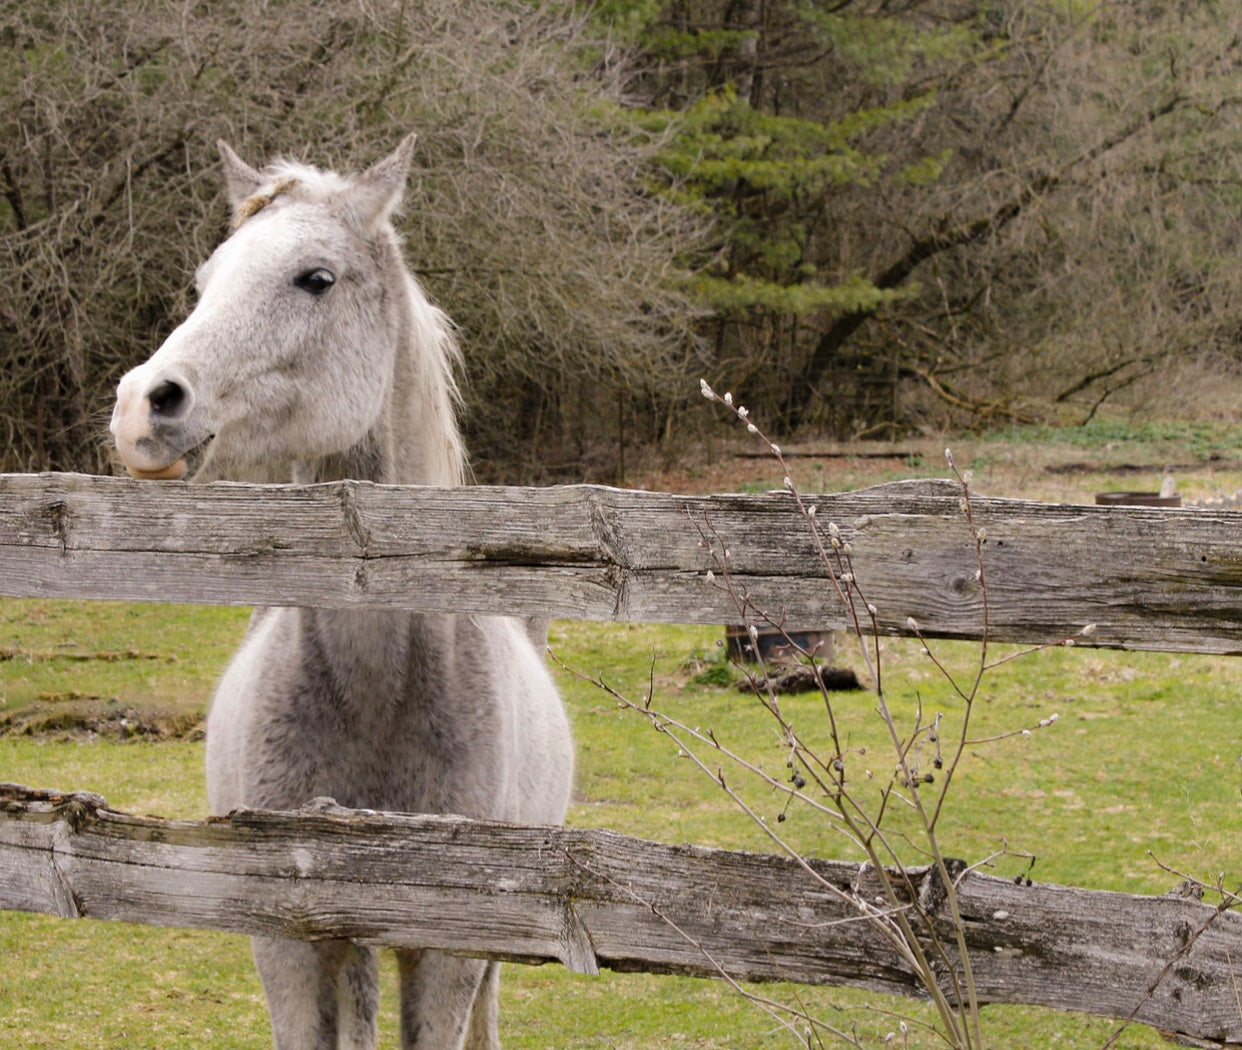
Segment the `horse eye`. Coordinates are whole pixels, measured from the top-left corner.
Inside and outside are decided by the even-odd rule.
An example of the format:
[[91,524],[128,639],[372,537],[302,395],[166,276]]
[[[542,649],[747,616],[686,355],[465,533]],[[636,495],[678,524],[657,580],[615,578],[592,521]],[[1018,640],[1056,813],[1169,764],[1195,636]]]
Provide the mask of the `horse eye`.
[[294,280],[294,284],[299,288],[315,296],[322,295],[335,284],[336,277],[330,271],[324,268],[316,268],[298,275]]

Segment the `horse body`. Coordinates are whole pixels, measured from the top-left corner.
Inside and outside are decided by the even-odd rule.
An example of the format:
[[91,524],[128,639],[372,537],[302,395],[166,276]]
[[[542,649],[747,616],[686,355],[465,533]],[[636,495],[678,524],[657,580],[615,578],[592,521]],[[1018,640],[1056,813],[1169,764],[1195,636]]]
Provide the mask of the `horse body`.
[[[448,323],[405,269],[388,217],[405,183],[412,138],[395,153],[353,180],[287,163],[255,172],[222,146],[237,228],[199,271],[199,305],[150,360],[122,378],[112,424],[121,458],[136,476],[321,481],[345,477],[396,483],[460,484],[464,473],[452,372],[456,352]],[[218,815],[238,807],[295,808],[325,795],[343,806],[549,823],[562,821],[569,797],[573,753],[565,713],[540,655],[522,625],[508,618],[289,608],[257,609],[245,638],[218,686],[207,721],[208,802]],[[374,952],[351,944],[255,939],[254,953],[267,996],[277,1050],[372,1048],[376,1040],[377,979]],[[496,965],[430,952],[400,952],[402,1046],[422,1050],[496,1048]]]

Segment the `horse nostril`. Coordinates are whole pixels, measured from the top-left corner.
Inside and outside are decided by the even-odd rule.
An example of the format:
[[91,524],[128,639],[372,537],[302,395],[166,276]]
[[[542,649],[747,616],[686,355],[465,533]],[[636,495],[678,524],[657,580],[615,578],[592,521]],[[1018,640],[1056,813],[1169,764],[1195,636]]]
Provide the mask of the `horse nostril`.
[[175,418],[182,414],[189,401],[187,391],[179,384],[169,380],[159,382],[148,394],[147,399],[155,415],[167,418]]

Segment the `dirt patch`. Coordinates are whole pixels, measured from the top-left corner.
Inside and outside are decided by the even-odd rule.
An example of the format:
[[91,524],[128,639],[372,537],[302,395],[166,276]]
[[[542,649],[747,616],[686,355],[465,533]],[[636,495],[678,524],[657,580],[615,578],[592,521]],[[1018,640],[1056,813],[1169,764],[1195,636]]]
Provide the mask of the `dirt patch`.
[[175,662],[176,656],[164,656],[160,654],[140,652],[136,650],[104,650],[85,652],[62,649],[54,651],[34,651],[20,648],[0,647],[0,662],[9,661],[28,663],[42,663],[56,661],[84,662],[89,661],[115,662],[135,660],[158,660]]
[[1102,465],[1097,461],[1077,461],[1046,464],[1043,469],[1050,474],[1059,475],[1099,474],[1104,475],[1128,475],[1137,474],[1152,475],[1167,472],[1190,474],[1211,470],[1234,471],[1242,470],[1242,460],[1225,458],[1217,455],[1213,455],[1201,460],[1167,464],[1122,462]]
[[[950,445],[959,468],[972,470],[977,494],[1072,504],[1092,504],[1096,492],[1116,487],[1114,480],[1143,478],[1158,490],[1165,474],[1172,470],[1182,502],[1211,501],[1242,488],[1242,459],[1231,452],[1194,456],[1184,444],[1174,441],[1135,447],[1133,442],[1114,442],[1088,450],[1066,443],[992,441],[964,436],[951,439],[914,438],[898,443],[858,441],[833,444],[809,443],[782,445],[792,479],[802,492],[842,492],[894,480],[921,477],[949,477],[944,448]],[[681,448],[676,454],[637,456],[624,484],[630,487],[694,494],[780,490],[784,481],[778,463],[755,442],[732,437]]]
[[204,735],[204,718],[196,713],[172,713],[143,710],[111,700],[83,703],[75,696],[75,702],[68,706],[61,702],[32,704],[12,713],[0,716],[0,736],[32,738],[51,741],[91,741],[101,739],[116,741],[159,740],[201,740]]

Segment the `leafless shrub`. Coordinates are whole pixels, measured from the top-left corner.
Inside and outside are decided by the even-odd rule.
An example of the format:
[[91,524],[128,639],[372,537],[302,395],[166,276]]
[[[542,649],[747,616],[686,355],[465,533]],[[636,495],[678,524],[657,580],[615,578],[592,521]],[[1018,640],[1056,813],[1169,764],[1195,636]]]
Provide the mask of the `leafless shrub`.
[[[783,453],[730,394],[719,395],[704,381],[702,395],[728,409],[739,423],[766,445],[785,473],[784,485],[816,547],[825,582],[836,594],[871,681],[873,703],[861,705],[822,687],[822,724],[810,727],[787,713],[782,698],[764,684],[770,681],[759,646],[760,673],[752,677],[761,706],[775,728],[786,769],[778,775],[708,728],[692,725],[661,709],[652,693],[635,700],[596,680],[621,705],[643,716],[710,779],[804,872],[882,936],[911,970],[936,1012],[935,1036],[957,1050],[985,1047],[965,920],[959,905],[959,885],[970,871],[1006,856],[1019,858],[1019,880],[1028,879],[1035,857],[1011,851],[1001,840],[994,855],[971,862],[950,856],[939,834],[953,784],[969,748],[1050,729],[1058,720],[1056,713],[996,735],[980,735],[973,722],[988,672],[1005,663],[1052,646],[1047,644],[996,657],[989,645],[989,606],[983,530],[974,519],[969,472],[959,472],[949,455],[949,468],[960,487],[964,541],[973,547],[982,610],[981,641],[966,672],[950,670],[912,619],[906,624],[945,688],[940,702],[918,697],[911,711],[893,701],[903,691],[885,678],[876,609],[869,603],[856,571],[850,541],[836,523],[822,520],[789,476]],[[881,889],[844,891],[822,879],[797,843],[794,814],[806,816],[818,832],[826,831],[860,858]],[[836,1019],[814,1016],[803,1002],[785,1003],[730,982],[789,1031],[799,1046],[818,1047],[834,1041],[862,1047],[858,1033]],[[713,566],[707,582],[726,591],[755,642],[761,627],[783,628],[732,576],[724,523],[695,524]],[[894,1018],[896,1045],[923,1022]],[[1070,645],[1095,630],[1090,626],[1051,645]],[[813,664],[816,654],[801,648],[801,659]],[[796,638],[786,632],[785,642],[797,650]],[[747,789],[758,784],[763,802]]]

